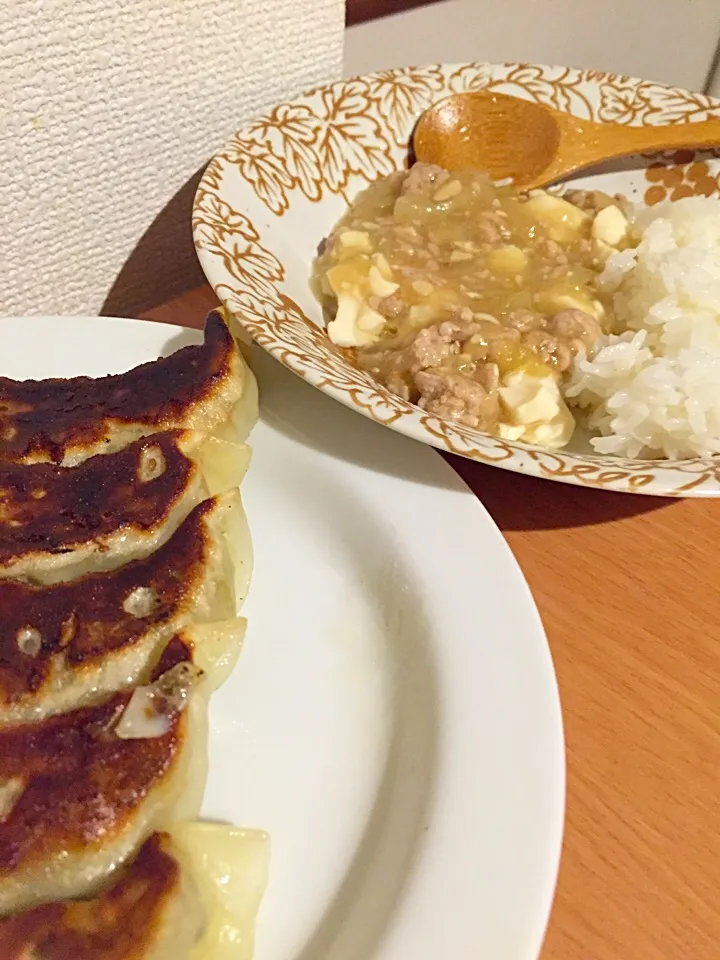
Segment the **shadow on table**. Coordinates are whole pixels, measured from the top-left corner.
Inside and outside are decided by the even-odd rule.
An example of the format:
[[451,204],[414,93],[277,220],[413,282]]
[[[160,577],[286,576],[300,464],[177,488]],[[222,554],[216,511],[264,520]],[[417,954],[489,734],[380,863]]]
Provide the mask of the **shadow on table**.
[[[195,173],[169,201],[150,224],[123,266],[106,297],[100,314],[107,316],[133,317],[142,315],[152,308],[184,293],[203,283],[204,276],[195,251],[191,229],[193,199],[204,169],[204,165]],[[127,189],[134,189],[130,181]]]
[[609,492],[535,478],[492,467],[451,455],[444,457],[477,495],[502,530],[540,530],[592,525],[623,519],[668,507],[677,501],[673,498],[665,498]]

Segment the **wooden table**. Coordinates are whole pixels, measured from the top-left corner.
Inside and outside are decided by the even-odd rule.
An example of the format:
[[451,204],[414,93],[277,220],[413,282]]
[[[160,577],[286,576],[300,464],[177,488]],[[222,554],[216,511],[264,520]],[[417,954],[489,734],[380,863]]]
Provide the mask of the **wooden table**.
[[[560,686],[567,742],[568,786],[565,841],[557,895],[542,960],[720,960],[720,583],[720,503],[700,500],[671,501],[586,490],[520,476],[456,458],[448,459],[482,500],[506,536],[530,584],[546,626]],[[205,286],[148,313],[147,318],[198,326],[217,300]]]

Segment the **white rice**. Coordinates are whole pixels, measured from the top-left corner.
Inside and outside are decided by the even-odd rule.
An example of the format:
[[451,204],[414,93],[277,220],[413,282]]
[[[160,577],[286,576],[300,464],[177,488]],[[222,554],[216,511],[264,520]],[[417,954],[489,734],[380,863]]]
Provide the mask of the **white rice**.
[[599,282],[611,296],[620,334],[602,338],[588,358],[579,357],[565,393],[569,403],[585,411],[588,425],[601,435],[590,441],[598,452],[628,457],[667,457],[675,459],[720,454],[720,198],[692,197],[655,207],[639,215],[632,229],[642,238],[637,248],[612,255]]

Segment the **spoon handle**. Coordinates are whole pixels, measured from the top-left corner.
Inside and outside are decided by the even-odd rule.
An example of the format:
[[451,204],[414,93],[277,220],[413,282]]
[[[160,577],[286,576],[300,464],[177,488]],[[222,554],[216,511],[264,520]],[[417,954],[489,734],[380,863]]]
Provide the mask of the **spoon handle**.
[[720,146],[720,117],[696,123],[689,122],[663,125],[653,127],[647,126],[637,127],[618,124],[597,125],[597,137],[592,147],[597,147],[598,156],[611,157],[625,155],[632,151],[643,152],[663,151],[668,149],[710,147]]

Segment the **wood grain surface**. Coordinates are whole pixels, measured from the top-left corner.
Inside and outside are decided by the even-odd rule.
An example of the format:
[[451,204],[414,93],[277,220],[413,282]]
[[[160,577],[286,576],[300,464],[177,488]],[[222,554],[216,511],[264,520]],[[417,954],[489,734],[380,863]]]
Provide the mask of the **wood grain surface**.
[[[717,625],[720,615],[720,503],[707,500],[670,501],[587,490],[521,476],[456,458],[448,458],[489,510],[507,538],[531,586],[546,627],[559,680],[567,742],[568,786],[565,842],[556,899],[542,956],[543,960],[720,960],[720,648]],[[198,327],[217,300],[205,286],[147,314],[153,319]]]

